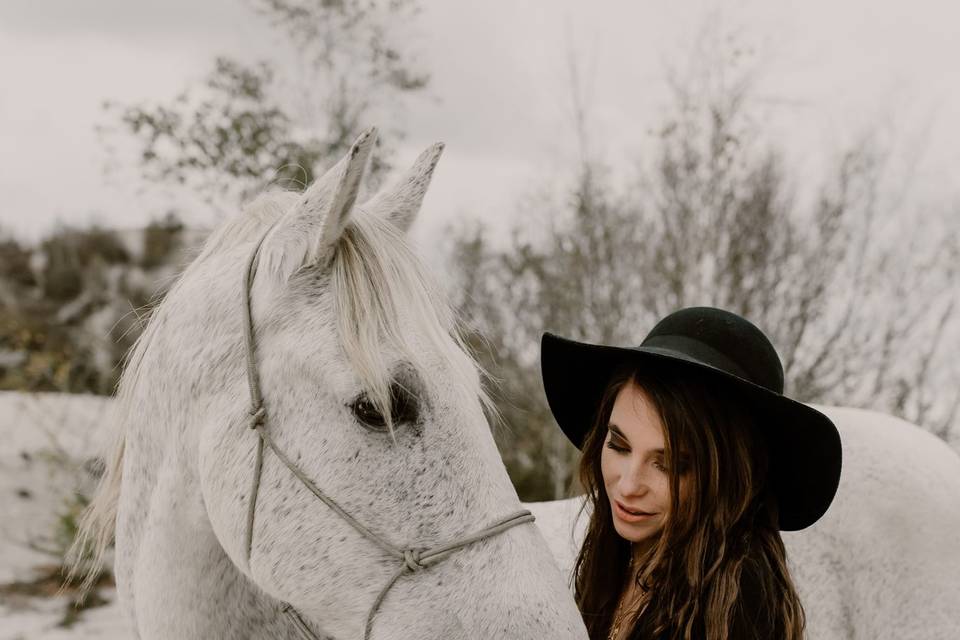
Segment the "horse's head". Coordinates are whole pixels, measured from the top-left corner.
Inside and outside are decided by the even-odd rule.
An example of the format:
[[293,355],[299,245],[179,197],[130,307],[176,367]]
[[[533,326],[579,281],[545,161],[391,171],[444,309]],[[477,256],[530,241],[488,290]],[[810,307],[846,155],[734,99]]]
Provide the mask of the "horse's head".
[[[217,230],[153,319],[152,349],[160,359],[177,344],[168,334],[183,332],[178,368],[165,379],[188,395],[192,406],[183,422],[185,456],[195,461],[205,511],[220,544],[236,567],[270,597],[291,604],[301,616],[338,638],[359,638],[373,601],[403,563],[361,533],[309,490],[311,483],[377,537],[399,548],[430,548],[473,534],[521,508],[485,420],[477,368],[459,341],[455,319],[403,237],[418,211],[443,145],[428,148],[398,184],[356,207],[358,188],[375,136],[372,130],[362,135],[343,159],[303,193],[261,196],[240,218]],[[441,562],[400,577],[377,609],[372,638],[586,637],[579,615],[537,528],[524,523],[459,549]],[[251,427],[242,300],[249,294],[254,372],[263,400],[262,432],[304,477],[299,478],[268,445],[263,452],[258,490],[254,486],[260,437]],[[247,290],[242,276],[258,242],[254,273]]]

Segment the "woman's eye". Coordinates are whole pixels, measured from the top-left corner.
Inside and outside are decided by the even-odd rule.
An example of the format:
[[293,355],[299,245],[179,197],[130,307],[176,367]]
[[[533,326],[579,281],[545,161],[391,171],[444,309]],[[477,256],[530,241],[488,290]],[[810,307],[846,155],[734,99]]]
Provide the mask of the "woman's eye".
[[668,471],[668,468],[662,461],[656,460],[653,463],[654,468],[665,473]]
[[611,439],[606,446],[610,449],[616,452],[621,453],[628,451],[626,448],[615,445]]

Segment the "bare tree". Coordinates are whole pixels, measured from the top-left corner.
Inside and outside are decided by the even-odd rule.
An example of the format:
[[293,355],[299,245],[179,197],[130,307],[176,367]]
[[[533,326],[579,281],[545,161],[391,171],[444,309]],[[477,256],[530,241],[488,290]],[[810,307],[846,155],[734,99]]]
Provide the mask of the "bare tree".
[[[403,46],[419,9],[413,0],[254,0],[253,5],[292,48],[297,65],[284,64],[275,59],[251,65],[226,57],[217,58],[205,80],[163,104],[107,104],[107,115],[113,125],[100,127],[106,145],[134,142],[140,184],[176,186],[200,195],[208,204],[235,210],[240,201],[272,181],[290,187],[311,182],[314,168],[343,153],[356,133],[380,108],[397,112],[405,98],[424,90],[430,78],[419,69],[413,52]],[[159,301],[188,249],[199,237],[183,227],[178,216],[170,213],[137,233],[142,239],[143,255],[129,255],[121,232],[99,229],[60,229],[50,234],[36,248],[27,248],[0,233],[0,346],[0,388],[112,393],[124,353],[140,332],[143,310]],[[378,140],[398,140],[402,134],[402,118],[391,118]],[[384,170],[389,153],[383,149],[374,157],[374,175]]]
[[[576,339],[615,344],[638,344],[657,319],[683,306],[708,305],[730,309],[754,321],[771,337],[785,364],[788,393],[804,401],[876,408],[916,421],[944,437],[957,422],[959,367],[944,350],[956,350],[960,317],[957,313],[957,252],[960,224],[950,217],[935,238],[910,223],[909,215],[886,208],[881,193],[886,157],[869,136],[841,153],[826,182],[816,187],[812,205],[801,206],[780,147],[767,139],[750,103],[755,80],[747,51],[734,39],[717,37],[694,56],[688,72],[669,72],[672,106],[659,131],[653,162],[639,168],[638,184],[624,188],[612,183],[601,161],[584,152],[566,201],[539,201],[540,211],[525,211],[507,248],[496,248],[475,228],[452,241],[451,258],[464,275],[458,282],[463,312],[486,339],[474,342],[486,366],[499,381],[500,411],[509,427],[498,432],[501,451],[524,499],[559,498],[572,491],[575,453],[554,424],[541,391],[537,357],[540,334],[548,329]],[[881,234],[879,222],[896,224],[908,230],[891,239]]]
[[430,77],[420,69],[409,46],[399,46],[419,10],[414,0],[254,0],[254,6],[292,48],[297,64],[288,65],[272,60],[250,65],[225,56],[217,57],[210,73],[199,86],[190,86],[166,104],[105,105],[112,120],[101,128],[102,137],[111,149],[132,136],[138,150],[139,170],[147,182],[185,186],[192,193],[201,195],[207,205],[232,208],[271,182],[301,187],[312,182],[314,169],[327,160],[342,155],[357,132],[381,111],[390,110],[391,117],[378,139],[380,150],[374,156],[371,174],[376,179],[387,165],[389,151],[381,143],[403,137],[397,114],[407,97],[425,89]]

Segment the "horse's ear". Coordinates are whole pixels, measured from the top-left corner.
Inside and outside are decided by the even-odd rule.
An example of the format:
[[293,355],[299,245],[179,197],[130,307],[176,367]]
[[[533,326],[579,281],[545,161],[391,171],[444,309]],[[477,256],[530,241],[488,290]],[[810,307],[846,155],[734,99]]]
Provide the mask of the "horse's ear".
[[410,228],[419,211],[435,167],[444,148],[444,143],[436,143],[421,153],[410,169],[391,187],[380,192],[362,206],[366,211],[386,218],[404,232]]
[[305,190],[301,197],[277,223],[269,238],[265,242],[265,250],[259,261],[264,268],[285,280],[301,267],[329,262],[341,235],[346,227],[357,196],[368,158],[376,140],[376,128],[371,127],[360,135],[343,158]]

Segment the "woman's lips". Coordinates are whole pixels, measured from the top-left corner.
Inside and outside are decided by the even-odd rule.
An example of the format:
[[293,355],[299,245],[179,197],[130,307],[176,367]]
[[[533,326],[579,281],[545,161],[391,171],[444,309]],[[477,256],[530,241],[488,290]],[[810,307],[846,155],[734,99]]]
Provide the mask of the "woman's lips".
[[616,500],[614,500],[614,514],[620,519],[626,522],[634,523],[647,521],[655,515],[655,514],[644,512],[632,513],[628,512],[624,506]]

